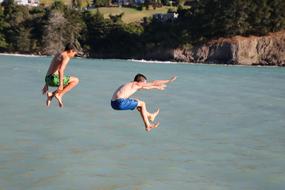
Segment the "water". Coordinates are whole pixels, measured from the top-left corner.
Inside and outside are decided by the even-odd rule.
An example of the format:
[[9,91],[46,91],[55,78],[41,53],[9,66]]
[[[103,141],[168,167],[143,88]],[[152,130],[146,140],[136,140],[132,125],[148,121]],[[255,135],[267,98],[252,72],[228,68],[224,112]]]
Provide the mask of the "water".
[[[73,59],[66,72],[80,78],[80,84],[64,97],[65,109],[59,109],[54,101],[49,109],[44,106],[45,97],[40,94],[44,77],[51,57],[19,57],[1,55],[0,60],[0,85],[1,89],[0,112],[0,189],[11,190],[121,190],[171,190],[175,189],[216,190],[285,190],[285,68],[263,67],[248,67],[208,65],[166,64],[153,64],[121,60],[99,60]],[[115,111],[110,108],[109,102],[114,90],[123,83],[131,80],[136,73],[144,73],[150,80],[164,79],[177,74],[177,80],[164,91],[142,91],[135,96],[146,101],[151,112],[160,106],[161,112],[158,118],[162,124],[149,134],[144,131],[143,123],[137,111]]]

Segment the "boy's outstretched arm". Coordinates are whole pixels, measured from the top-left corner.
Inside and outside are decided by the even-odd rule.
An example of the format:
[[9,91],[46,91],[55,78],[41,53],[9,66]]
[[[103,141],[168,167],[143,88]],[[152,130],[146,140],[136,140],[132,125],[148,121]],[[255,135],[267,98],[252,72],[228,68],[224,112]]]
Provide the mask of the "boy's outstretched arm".
[[166,80],[154,80],[152,83],[155,85],[167,84],[176,80],[176,76],[172,76],[170,79]]
[[143,84],[142,84],[140,88],[143,89],[150,90],[148,89],[153,89],[164,90],[166,88],[166,84],[174,81],[175,79],[176,81],[176,76],[171,77],[170,79],[166,80],[154,80],[154,81]]
[[160,84],[149,83],[145,84],[143,87],[142,85],[142,89],[148,90],[153,89],[164,90],[166,86],[165,84]]

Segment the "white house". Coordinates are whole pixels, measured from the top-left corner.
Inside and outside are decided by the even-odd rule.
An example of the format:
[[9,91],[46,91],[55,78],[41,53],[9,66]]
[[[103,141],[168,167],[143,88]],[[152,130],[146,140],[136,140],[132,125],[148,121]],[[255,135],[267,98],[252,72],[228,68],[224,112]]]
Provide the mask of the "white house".
[[[32,6],[38,6],[40,2],[39,1],[41,0],[15,0],[15,3],[19,5]],[[0,3],[8,1],[6,0],[0,0]]]
[[36,6],[40,5],[39,4],[39,0],[15,0],[15,2],[19,5]]

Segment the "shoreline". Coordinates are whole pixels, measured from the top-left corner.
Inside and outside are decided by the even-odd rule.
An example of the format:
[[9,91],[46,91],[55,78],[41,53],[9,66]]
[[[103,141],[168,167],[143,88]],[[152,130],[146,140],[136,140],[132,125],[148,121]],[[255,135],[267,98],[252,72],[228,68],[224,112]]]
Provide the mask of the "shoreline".
[[[119,59],[121,60],[126,60],[126,61],[139,63],[146,64],[172,64],[191,65],[208,65],[219,66],[223,66],[246,67],[256,67],[261,68],[265,67],[265,68],[269,67],[272,68],[276,67],[280,67],[282,68],[284,66],[272,65],[253,65],[231,64],[227,64],[209,63],[200,63],[188,62],[170,61],[172,60],[166,61],[155,60],[141,59]],[[51,56],[45,55],[28,54],[10,53],[0,53],[0,56],[6,56],[25,57],[49,57]],[[75,57],[81,59],[83,58],[88,59],[99,59],[97,58],[79,57]],[[119,58],[112,58],[113,59],[117,59]],[[106,59],[110,59],[110,58],[106,58]],[[100,59],[102,59],[101,57]]]
[[8,56],[12,56],[25,57],[49,57],[47,55],[43,55],[31,54],[27,54],[13,53],[0,53],[0,55]]

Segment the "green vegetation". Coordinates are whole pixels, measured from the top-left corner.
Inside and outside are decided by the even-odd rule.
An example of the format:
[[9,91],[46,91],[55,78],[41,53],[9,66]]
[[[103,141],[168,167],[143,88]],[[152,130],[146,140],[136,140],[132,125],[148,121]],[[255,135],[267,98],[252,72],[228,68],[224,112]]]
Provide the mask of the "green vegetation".
[[[176,19],[171,21],[161,21],[146,17],[150,16],[157,12],[166,12],[169,7],[165,7],[140,11],[132,8],[101,8],[91,11],[81,10],[79,1],[71,1],[72,6],[68,6],[59,1],[54,2],[48,7],[39,7],[31,8],[14,4],[13,0],[10,0],[0,7],[0,52],[12,52],[46,54],[53,54],[64,47],[67,42],[79,42],[86,54],[91,57],[111,58],[124,58],[143,57],[146,53],[158,50],[181,47],[190,48],[194,45],[214,38],[225,37],[237,35],[261,35],[285,29],[285,0],[279,0],[192,0],[190,9],[178,5],[177,12],[180,16]],[[143,18],[143,22],[135,22]]]
[[186,30],[191,31],[193,37],[197,39],[207,39],[227,36],[242,35],[263,35],[272,32],[281,30],[285,28],[285,1],[281,0],[253,0],[249,1],[245,0],[198,0],[193,2],[193,7],[189,10],[180,10],[179,12],[184,21]]

